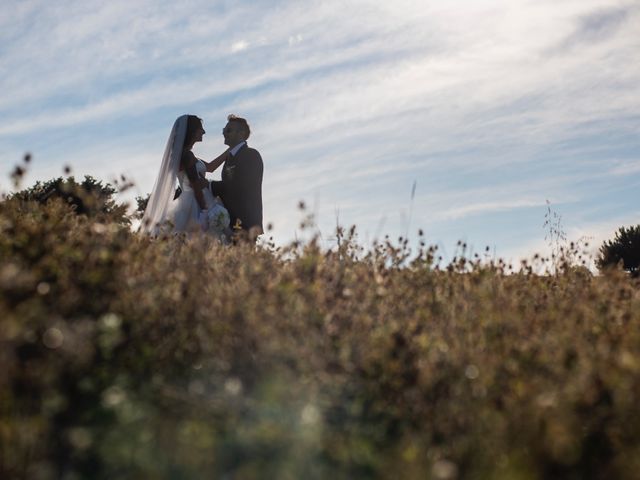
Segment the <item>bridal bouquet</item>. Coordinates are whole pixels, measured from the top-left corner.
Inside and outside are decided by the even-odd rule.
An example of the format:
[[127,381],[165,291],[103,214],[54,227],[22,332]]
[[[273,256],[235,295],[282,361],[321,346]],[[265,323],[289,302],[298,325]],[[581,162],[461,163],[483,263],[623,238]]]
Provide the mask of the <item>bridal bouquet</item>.
[[230,223],[230,218],[227,209],[220,203],[216,203],[214,206],[208,209],[204,221],[203,230],[208,233],[214,234],[218,236],[223,236]]

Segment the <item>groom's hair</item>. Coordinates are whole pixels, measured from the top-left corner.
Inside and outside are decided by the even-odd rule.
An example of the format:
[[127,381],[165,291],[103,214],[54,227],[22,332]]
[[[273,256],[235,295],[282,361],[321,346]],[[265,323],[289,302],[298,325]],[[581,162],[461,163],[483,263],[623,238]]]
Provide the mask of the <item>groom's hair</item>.
[[229,114],[227,118],[228,122],[234,122],[238,123],[238,124],[245,135],[245,138],[248,139],[250,135],[250,128],[248,124],[246,119],[237,116],[233,114]]

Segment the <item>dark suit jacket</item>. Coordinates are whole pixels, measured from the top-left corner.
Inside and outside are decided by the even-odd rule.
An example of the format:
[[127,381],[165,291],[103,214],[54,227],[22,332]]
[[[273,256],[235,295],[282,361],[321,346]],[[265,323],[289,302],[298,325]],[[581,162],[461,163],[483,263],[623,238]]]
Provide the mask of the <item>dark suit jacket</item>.
[[262,206],[262,192],[263,164],[262,159],[258,151],[245,145],[235,155],[230,157],[225,163],[221,175],[221,181],[211,181],[211,189],[213,194],[220,197],[229,213],[232,228],[239,219],[242,230],[247,230],[258,226],[262,232],[263,211]]

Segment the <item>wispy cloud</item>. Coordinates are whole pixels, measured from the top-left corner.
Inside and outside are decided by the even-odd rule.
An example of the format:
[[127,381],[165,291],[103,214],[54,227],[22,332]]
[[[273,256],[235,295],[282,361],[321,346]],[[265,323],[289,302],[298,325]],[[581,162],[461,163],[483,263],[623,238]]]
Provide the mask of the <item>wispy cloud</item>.
[[629,5],[623,6],[609,7],[598,9],[579,18],[575,29],[562,44],[560,48],[565,48],[569,49],[585,43],[589,43],[600,42],[609,38],[614,35],[626,20],[630,17],[632,12],[638,9],[637,5],[634,7]]
[[536,207],[544,205],[544,201],[536,200],[515,200],[511,200],[506,202],[494,202],[476,203],[454,208],[450,208],[442,212],[438,216],[441,218],[449,220],[455,220],[473,214],[518,209],[528,207]]
[[614,167],[609,170],[609,173],[613,175],[631,175],[640,174],[640,159],[631,159],[626,161],[618,161]]
[[231,52],[234,53],[241,52],[239,51],[245,50],[249,47],[249,43],[248,42],[243,40],[238,40],[240,41],[234,42],[231,46]]

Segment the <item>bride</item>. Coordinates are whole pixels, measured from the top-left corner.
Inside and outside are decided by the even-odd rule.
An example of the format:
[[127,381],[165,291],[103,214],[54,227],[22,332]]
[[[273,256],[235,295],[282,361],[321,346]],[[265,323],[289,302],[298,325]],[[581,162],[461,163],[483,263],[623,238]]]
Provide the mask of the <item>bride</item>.
[[[213,196],[205,176],[205,172],[215,170],[228,157],[228,150],[208,164],[195,156],[191,150],[194,144],[201,141],[205,132],[201,119],[193,115],[183,115],[175,121],[165,148],[160,170],[143,216],[140,230],[154,236],[166,231],[184,232],[202,230],[224,241],[229,238],[229,215],[219,198]],[[176,179],[182,192],[173,202]]]

